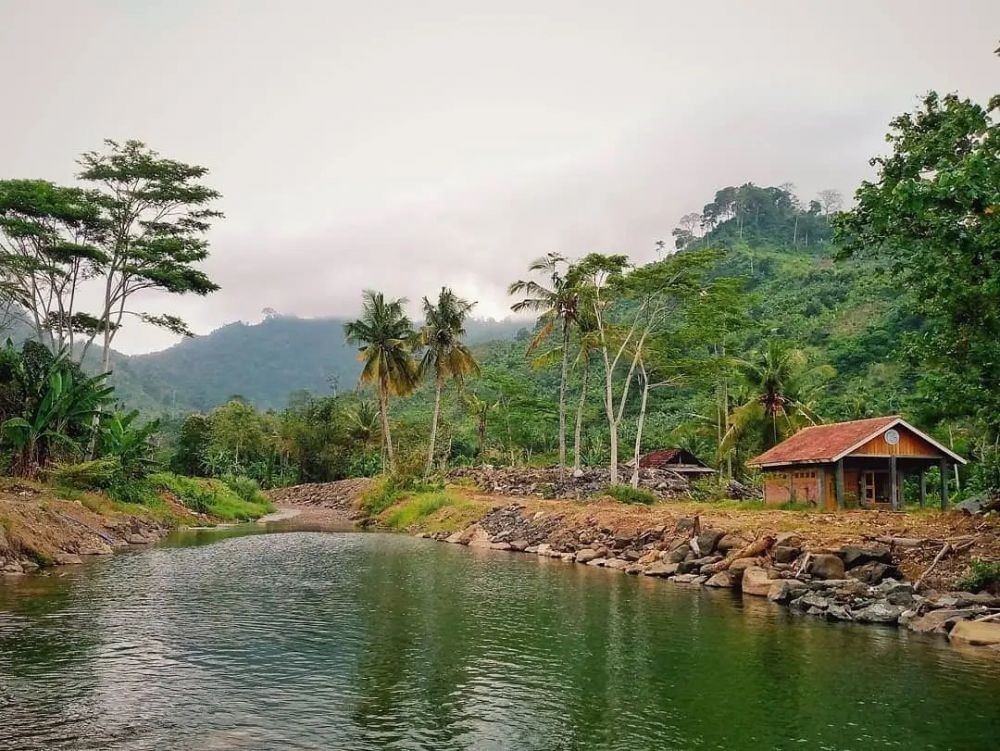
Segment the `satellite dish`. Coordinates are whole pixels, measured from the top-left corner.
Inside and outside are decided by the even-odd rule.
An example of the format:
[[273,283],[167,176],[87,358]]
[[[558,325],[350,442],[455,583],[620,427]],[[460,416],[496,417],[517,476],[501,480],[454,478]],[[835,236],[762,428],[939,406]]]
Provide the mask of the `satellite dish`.
[[900,436],[898,432],[894,429],[890,429],[884,434],[884,438],[885,442],[889,445],[897,445],[900,440]]

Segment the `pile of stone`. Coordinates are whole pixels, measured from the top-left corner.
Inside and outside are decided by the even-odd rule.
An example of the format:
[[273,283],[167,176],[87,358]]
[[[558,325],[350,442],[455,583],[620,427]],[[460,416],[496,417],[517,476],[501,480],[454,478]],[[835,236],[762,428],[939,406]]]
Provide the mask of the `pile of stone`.
[[275,489],[269,492],[269,497],[274,504],[282,506],[304,506],[333,509],[346,512],[351,511],[356,502],[369,486],[372,480],[366,478],[354,478],[334,482],[305,484]]
[[561,515],[542,512],[531,513],[518,503],[495,509],[465,530],[451,534],[437,533],[435,540],[533,554],[574,563],[665,579],[682,584],[741,590],[745,595],[765,597],[800,613],[829,620],[903,625],[922,633],[949,634],[953,640],[1000,645],[1000,597],[986,594],[918,592],[915,585],[904,580],[891,549],[883,545],[846,545],[834,550],[806,550],[802,539],[794,534],[760,535],[753,539],[712,529],[702,529],[698,517],[680,519],[673,527],[661,526],[624,531],[600,526],[597,522],[585,522],[569,529]]
[[[589,469],[566,472],[561,480],[557,467],[532,468],[528,467],[498,467],[484,465],[473,467],[459,467],[449,472],[449,479],[454,480],[464,479],[472,482],[482,491],[503,496],[532,496],[544,498],[573,498],[580,499],[597,495],[605,491],[610,483],[607,469]],[[639,486],[654,493],[660,499],[688,498],[689,484],[685,477],[672,471],[653,468],[644,468],[640,470]],[[631,476],[631,470],[620,474],[620,482],[629,483]]]

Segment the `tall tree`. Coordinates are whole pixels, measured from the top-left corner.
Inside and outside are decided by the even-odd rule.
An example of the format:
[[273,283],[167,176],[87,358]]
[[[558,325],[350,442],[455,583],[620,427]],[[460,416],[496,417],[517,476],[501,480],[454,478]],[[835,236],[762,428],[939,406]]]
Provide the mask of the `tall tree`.
[[476,303],[458,298],[450,288],[442,287],[436,303],[432,303],[427,297],[422,298],[425,322],[421,332],[421,343],[425,348],[421,366],[422,372],[433,372],[435,387],[434,403],[425,476],[430,475],[433,465],[442,391],[445,378],[452,378],[461,383],[465,376],[479,373],[479,367],[470,351],[461,339],[465,334],[464,321]]
[[144,290],[205,295],[219,289],[196,265],[208,257],[208,243],[204,236],[212,220],[223,215],[209,207],[221,194],[201,183],[208,169],[164,158],[141,142],[132,140],[120,143],[108,139],[104,152],[89,151],[81,155],[79,179],[94,186],[93,199],[101,210],[105,228],[101,249],[107,258],[102,268],[104,286],[98,322],[86,346],[100,333],[102,340],[102,367],[109,371],[111,346],[126,314],[136,315],[146,322],[182,334],[189,334],[186,324],[177,316],[136,311],[129,308],[132,299]]
[[743,385],[744,401],[731,413],[729,433],[724,438],[722,450],[730,449],[733,443],[743,438],[754,439],[755,447],[769,448],[807,424],[814,424],[820,420],[815,411],[815,403],[819,390],[836,374],[828,365],[810,366],[807,353],[779,340],[770,340],[764,350],[754,353],[749,359],[736,360],[736,368]]
[[878,173],[875,180],[863,182],[855,195],[856,207],[835,219],[836,237],[841,246],[841,257],[877,256],[887,260],[887,269],[900,289],[911,292],[900,299],[908,309],[924,318],[924,330],[906,342],[906,350],[919,368],[922,390],[936,416],[977,418],[988,443],[1000,438],[1000,128],[996,115],[1000,108],[1000,95],[994,96],[986,107],[955,95],[941,96],[931,92],[919,110],[893,119],[887,139],[894,153],[871,160]]
[[547,285],[531,280],[519,280],[511,284],[508,289],[509,295],[526,295],[523,299],[510,307],[514,312],[529,311],[540,313],[541,327],[529,345],[528,352],[532,351],[558,327],[561,343],[561,365],[559,399],[559,478],[564,478],[566,465],[566,389],[568,376],[569,346],[572,326],[577,322],[580,312],[580,298],[576,273],[566,258],[558,254],[551,253],[531,263],[528,271],[543,272],[548,276]]
[[106,253],[96,246],[104,236],[105,225],[91,195],[81,189],[62,187],[43,180],[0,180],[0,308],[12,317],[23,318],[34,330],[35,338],[55,351],[74,349],[76,334],[95,334],[101,324],[95,316],[78,310],[80,286],[86,281],[103,272],[108,260]]
[[378,397],[383,439],[389,470],[394,473],[396,466],[389,419],[389,401],[391,395],[402,396],[412,392],[419,382],[419,370],[413,358],[413,346],[416,336],[411,323],[404,310],[405,299],[386,300],[381,292],[366,290],[363,295],[363,313],[359,319],[347,323],[344,328],[347,341],[360,347],[358,358],[363,364],[360,382],[374,385]]

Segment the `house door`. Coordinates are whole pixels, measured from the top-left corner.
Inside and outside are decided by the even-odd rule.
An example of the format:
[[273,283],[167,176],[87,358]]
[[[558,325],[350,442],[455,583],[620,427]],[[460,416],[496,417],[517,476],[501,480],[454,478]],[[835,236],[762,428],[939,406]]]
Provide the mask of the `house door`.
[[873,471],[867,471],[862,473],[862,482],[863,498],[866,504],[873,504],[877,501],[876,482],[876,473]]

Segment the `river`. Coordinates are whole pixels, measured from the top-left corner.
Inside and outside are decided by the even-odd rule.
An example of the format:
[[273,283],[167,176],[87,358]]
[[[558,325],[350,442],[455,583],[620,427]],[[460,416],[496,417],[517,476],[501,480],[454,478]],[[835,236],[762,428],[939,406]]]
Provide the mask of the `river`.
[[0,749],[185,749],[630,749],[995,749],[1000,725],[1000,660],[985,655],[965,653],[901,630],[819,622],[762,601],[555,561],[380,534],[300,532],[257,534],[230,532],[186,532],[164,545],[107,558],[46,576],[0,580]]

